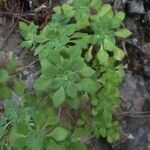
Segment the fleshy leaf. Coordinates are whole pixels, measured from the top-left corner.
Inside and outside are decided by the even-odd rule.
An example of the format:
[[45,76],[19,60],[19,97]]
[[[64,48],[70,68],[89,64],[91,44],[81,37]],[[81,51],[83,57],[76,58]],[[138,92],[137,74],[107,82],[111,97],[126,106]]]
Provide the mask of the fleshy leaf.
[[116,47],[114,49],[114,58],[119,61],[121,61],[125,56],[125,54],[120,48]]
[[92,45],[85,54],[85,60],[88,62],[90,62],[92,59],[93,58],[92,53],[92,47],[93,49]]
[[116,32],[116,36],[123,38],[127,38],[128,37],[132,34],[128,29],[124,28],[125,29],[121,29]]
[[111,41],[107,39],[105,39],[104,42],[104,49],[111,51],[112,51],[115,46],[115,44]]
[[109,56],[107,52],[107,51],[104,50],[102,44],[101,47],[97,54],[97,56],[99,60],[102,64],[106,64],[108,60]]

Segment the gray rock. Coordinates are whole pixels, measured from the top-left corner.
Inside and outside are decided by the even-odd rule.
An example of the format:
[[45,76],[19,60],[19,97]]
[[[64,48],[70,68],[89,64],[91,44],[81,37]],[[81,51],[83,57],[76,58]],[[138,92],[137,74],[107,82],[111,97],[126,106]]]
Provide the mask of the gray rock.
[[[128,120],[126,120],[128,129],[127,133],[131,133],[130,134],[122,144],[120,144],[119,150],[150,150],[150,136],[149,138],[150,132],[150,122],[148,119],[147,121],[143,119],[132,118],[131,120],[131,118]],[[132,134],[132,139],[131,137]]]
[[143,1],[141,0],[131,0],[133,1],[129,1],[128,4],[128,9],[129,13],[134,14],[141,14],[145,13]]
[[144,63],[145,64],[144,67],[144,72],[146,76],[150,77],[150,58],[149,60],[145,60]]
[[137,112],[142,111],[142,108],[146,100],[150,100],[150,96],[145,85],[144,79],[140,76],[138,75],[134,76],[129,70],[126,75],[124,81],[119,90],[120,90],[120,92],[122,100],[122,109],[125,111],[133,112]]
[[36,72],[32,71],[25,71],[23,72],[26,77],[26,79],[24,79],[24,82],[25,86],[28,90],[32,90],[33,88],[33,84],[34,82],[37,78],[38,72],[34,71]]
[[[120,91],[123,103],[122,102],[122,107],[123,111],[128,112],[132,114],[133,112],[133,114],[138,112],[139,113],[143,111],[144,105],[148,102],[146,101],[150,102],[150,92],[149,94],[146,84],[148,83],[139,75],[133,75],[133,73],[129,71],[126,74],[124,81],[120,88]],[[126,138],[124,140],[118,147],[118,150],[150,150],[150,142],[149,138],[150,132],[150,118],[148,118],[144,116],[141,117],[137,115],[138,116],[132,117],[134,116],[126,116],[126,117],[122,119],[122,124],[124,133],[127,135],[129,134],[130,135]],[[144,111],[148,111],[150,110],[146,110]]]
[[145,16],[144,21],[150,24],[150,10],[146,12]]
[[142,49],[142,50],[145,55],[147,59],[150,59],[150,43],[148,43],[144,45]]

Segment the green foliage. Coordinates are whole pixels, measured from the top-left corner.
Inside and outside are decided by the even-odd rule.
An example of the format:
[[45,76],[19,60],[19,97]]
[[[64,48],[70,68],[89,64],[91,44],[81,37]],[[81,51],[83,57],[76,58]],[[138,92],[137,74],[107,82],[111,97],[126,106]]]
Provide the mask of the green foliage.
[[49,137],[50,136],[55,140],[59,142],[60,141],[62,141],[66,139],[68,132],[68,131],[61,127],[57,127],[50,133]]
[[62,87],[54,93],[53,98],[53,103],[55,107],[59,107],[65,100],[65,93],[63,87]]
[[8,80],[9,78],[8,72],[4,69],[1,69],[0,72],[0,82],[2,83]]
[[[112,114],[120,104],[120,100],[118,88],[124,76],[123,65],[120,64],[125,55],[123,51],[116,45],[116,37],[125,38],[132,34],[130,31],[120,26],[126,15],[122,12],[113,12],[111,5],[107,4],[102,5],[101,0],[74,0],[72,5],[65,4],[55,7],[51,21],[45,26],[43,30],[38,31],[38,26],[33,23],[28,24],[21,22],[19,24],[21,34],[24,40],[20,45],[24,48],[29,48],[35,45],[34,55],[38,56],[41,67],[39,77],[34,84],[34,88],[32,96],[25,88],[23,82],[19,79],[15,79],[10,74],[7,68],[0,68],[0,91],[0,100],[7,99],[6,110],[0,120],[0,140],[1,149],[6,149],[25,150],[55,150],[87,150],[83,142],[85,137],[90,136],[98,138],[103,136],[107,141],[111,143],[119,138],[121,129],[119,123],[113,119]],[[20,97],[21,101],[18,107],[11,95],[12,91]],[[15,84],[10,88],[6,82],[13,79]],[[70,120],[67,120],[64,114],[69,112]],[[74,118],[73,112],[79,114]]]

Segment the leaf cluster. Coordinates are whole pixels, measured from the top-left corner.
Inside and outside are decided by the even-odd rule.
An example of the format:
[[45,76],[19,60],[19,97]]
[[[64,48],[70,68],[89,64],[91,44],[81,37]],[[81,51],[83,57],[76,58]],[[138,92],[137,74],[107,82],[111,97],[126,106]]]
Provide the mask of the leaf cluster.
[[[38,57],[41,67],[39,77],[34,84],[34,96],[26,92],[21,81],[15,80],[15,92],[22,97],[22,105],[16,109],[16,104],[10,105],[13,103],[11,98],[8,99],[8,109],[0,121],[0,137],[3,137],[2,144],[2,148],[9,147],[15,149],[35,149],[44,150],[42,149],[52,150],[56,149],[61,150],[83,150],[87,148],[81,141],[88,136],[92,136],[97,138],[102,137],[106,138],[108,142],[112,143],[113,141],[119,139],[121,128],[118,122],[114,120],[112,114],[120,104],[120,98],[118,90],[118,87],[123,79],[124,73],[123,65],[119,62],[123,60],[125,54],[117,45],[117,38],[125,38],[131,35],[131,32],[127,29],[122,27],[122,22],[125,17],[125,13],[118,11],[114,13],[110,4],[104,4],[99,0],[76,0],[70,5],[65,3],[61,6],[55,6],[51,21],[45,26],[43,30],[39,31],[38,26],[33,23],[28,24],[21,22],[19,24],[20,29],[23,40],[21,44],[22,48],[28,48],[35,46],[34,54]],[[60,110],[65,107],[69,110],[75,111],[79,114],[74,122],[65,121],[58,116],[55,112],[61,112]],[[9,76],[5,69],[0,69],[0,89],[9,90],[4,88]],[[4,96],[0,94],[0,99],[8,97],[8,92]],[[7,113],[12,115],[7,115]]]

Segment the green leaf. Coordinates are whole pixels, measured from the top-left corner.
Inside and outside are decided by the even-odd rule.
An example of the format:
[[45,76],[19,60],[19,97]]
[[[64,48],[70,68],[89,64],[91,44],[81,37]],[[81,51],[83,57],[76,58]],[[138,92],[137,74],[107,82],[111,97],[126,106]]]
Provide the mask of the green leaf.
[[10,88],[3,83],[0,83],[0,100],[2,100],[6,98],[10,98],[12,93]]
[[88,129],[80,128],[75,128],[75,129],[72,135],[73,140],[80,140],[81,138],[90,136],[90,133]]
[[23,22],[19,22],[19,27],[21,31],[22,36],[26,39],[24,40],[33,40],[34,36],[35,37],[37,30],[38,26],[35,25],[34,22],[31,22],[29,25]]
[[97,110],[94,108],[93,108],[91,113],[94,117],[95,116],[98,114],[98,110]]
[[73,17],[73,16],[75,12],[76,11],[74,11],[72,6],[67,4],[63,4],[62,7],[63,12],[64,10],[64,15],[68,17]]
[[51,63],[50,62],[49,60],[45,59],[40,61],[42,62],[41,63],[43,75],[45,78],[49,78],[55,76],[57,74],[57,70],[56,66]]
[[82,119],[78,119],[76,123],[77,126],[82,126],[86,124],[86,122]]
[[78,97],[73,98],[67,99],[67,102],[70,107],[77,110],[80,106],[80,98]]
[[54,6],[53,10],[55,13],[60,14],[61,14],[61,7],[59,6],[55,7]]
[[41,77],[35,81],[34,85],[34,89],[37,91],[43,91],[47,90],[48,87],[50,83],[47,79]]
[[75,23],[71,23],[73,24],[69,24],[68,27],[67,25],[64,31],[65,32],[66,30],[66,35],[68,36],[72,36],[75,32],[77,29],[77,25]]
[[6,127],[4,126],[5,127],[0,127],[0,139],[3,137],[6,131]]
[[7,65],[7,69],[9,74],[12,74],[14,71],[15,73],[15,71],[17,68],[18,64],[18,60],[15,59],[13,55],[12,51],[9,51],[8,55],[9,63]]
[[16,133],[25,135],[29,133],[29,128],[27,124],[23,122],[19,122],[15,125],[15,129],[14,127]]
[[82,90],[92,95],[95,94],[98,89],[98,83],[89,78],[86,78],[82,80],[79,84]]
[[102,64],[106,64],[108,60],[109,56],[107,52],[104,50],[102,44],[101,47],[97,54],[97,56],[99,60]]
[[23,22],[19,22],[19,27],[23,36],[26,35],[26,30],[28,29],[28,25],[27,24]]
[[57,90],[62,87],[65,83],[66,82],[64,78],[61,78],[57,77],[59,78],[52,79],[50,83],[50,89],[55,90]]
[[54,140],[50,138],[47,143],[46,146],[46,150],[59,150],[59,146],[58,145]]
[[90,77],[94,75],[95,74],[95,70],[93,70],[90,66],[89,68],[86,64],[85,66],[80,72],[82,76],[86,77]]
[[57,127],[53,130],[52,131],[49,135],[51,137],[55,140],[59,142],[65,140],[68,134],[68,131],[65,129],[61,127]]
[[45,47],[45,45],[44,44],[40,44],[40,45],[36,47],[34,55],[36,55],[40,53]]
[[109,4],[104,4],[101,8],[99,12],[99,16],[102,17],[111,10],[111,5]]
[[22,41],[20,45],[21,48],[30,48],[32,45],[33,41],[31,40],[27,40],[29,41]]
[[85,144],[80,142],[80,141],[76,142],[71,143],[71,150],[87,150],[86,145]]
[[54,109],[48,106],[44,108],[44,112],[46,119],[45,127],[49,125],[54,126],[59,123],[59,120],[57,116],[54,111]]
[[114,28],[118,28],[122,25],[121,24],[125,17],[125,14],[122,12],[116,12],[114,18],[113,17],[111,27]]
[[121,61],[125,56],[125,54],[120,48],[116,47],[114,49],[114,57],[117,61]]
[[28,149],[37,150],[43,150],[44,146],[44,139],[45,137],[43,132],[42,131],[32,130],[27,136],[26,141],[27,139],[27,147]]
[[46,117],[44,113],[44,112],[39,110],[38,113],[37,111],[33,117],[33,119],[38,129],[40,129],[45,125],[46,121]]
[[90,4],[90,7],[96,10],[97,11],[99,11],[101,6],[101,3],[103,3],[99,0],[92,0]]
[[89,95],[87,93],[83,93],[85,94],[81,95],[80,100],[81,98],[81,101],[85,102],[85,103],[89,101]]
[[50,50],[48,56],[48,60],[49,60],[56,65],[56,64],[60,64],[60,58],[61,60],[60,56],[59,52],[58,52],[54,50]]
[[113,42],[107,39],[105,39],[104,42],[104,49],[111,51],[114,49],[115,45]]
[[19,26],[21,34],[23,37],[25,41],[22,42],[21,45],[23,48],[28,48],[32,46],[32,44],[36,41],[34,41],[36,36],[37,28],[37,26],[33,23],[35,22],[31,22],[29,25],[23,22],[19,22]]
[[18,133],[14,130],[12,130],[10,134],[10,138],[9,136],[10,140],[10,145],[14,148],[18,150],[19,149],[24,149],[22,148],[26,146],[26,136],[20,133]]
[[123,29],[119,29],[121,30],[116,31],[116,36],[123,38],[129,37],[132,33],[127,29],[125,28]]
[[[43,58],[47,58],[48,57],[49,51],[50,49],[48,48],[48,45],[45,46],[44,49],[41,49],[40,53],[39,53],[39,57],[42,60]],[[39,48],[40,48],[40,47]],[[40,50],[40,49],[39,49]]]
[[60,106],[62,103],[63,105],[63,103],[65,100],[65,92],[63,87],[62,87],[54,93],[53,98],[53,103],[55,108],[56,106],[56,108]]
[[[101,116],[104,122],[107,126],[112,122],[112,115],[110,111],[109,112],[109,108],[105,109],[104,109],[102,113],[102,116]],[[105,100],[105,102],[106,102],[106,101]],[[108,109],[108,110],[107,111],[107,109]]]
[[0,69],[0,82],[6,82],[9,78],[9,76],[8,72],[4,69]]
[[77,95],[77,89],[76,85],[70,82],[68,82],[66,89],[66,94],[70,97],[75,98]]
[[107,140],[109,143],[113,143],[113,138],[111,136],[107,135]]
[[6,105],[7,107],[5,109],[5,115],[10,122],[11,120],[11,123],[16,123],[16,122],[18,118],[18,109],[15,103],[12,99],[8,99],[10,100],[6,100]]
[[107,133],[106,129],[104,128],[100,128],[99,133],[100,131],[100,135],[104,138],[106,137]]
[[15,80],[15,84],[14,89],[16,93],[16,94],[21,95],[23,95],[25,90],[25,88],[23,82],[20,80]]
[[85,58],[86,62],[90,62],[91,61],[93,57],[92,54],[92,50],[93,46],[91,46],[85,54]]
[[93,106],[97,106],[98,104],[99,103],[97,98],[93,98],[91,102],[91,103]]
[[71,62],[71,69],[74,71],[81,70],[83,67],[84,63],[84,59],[80,58],[78,59],[76,59]]
[[37,36],[36,35],[35,40],[36,42],[41,44],[46,42],[50,40],[49,39],[48,37],[45,36],[47,35],[41,34]]

